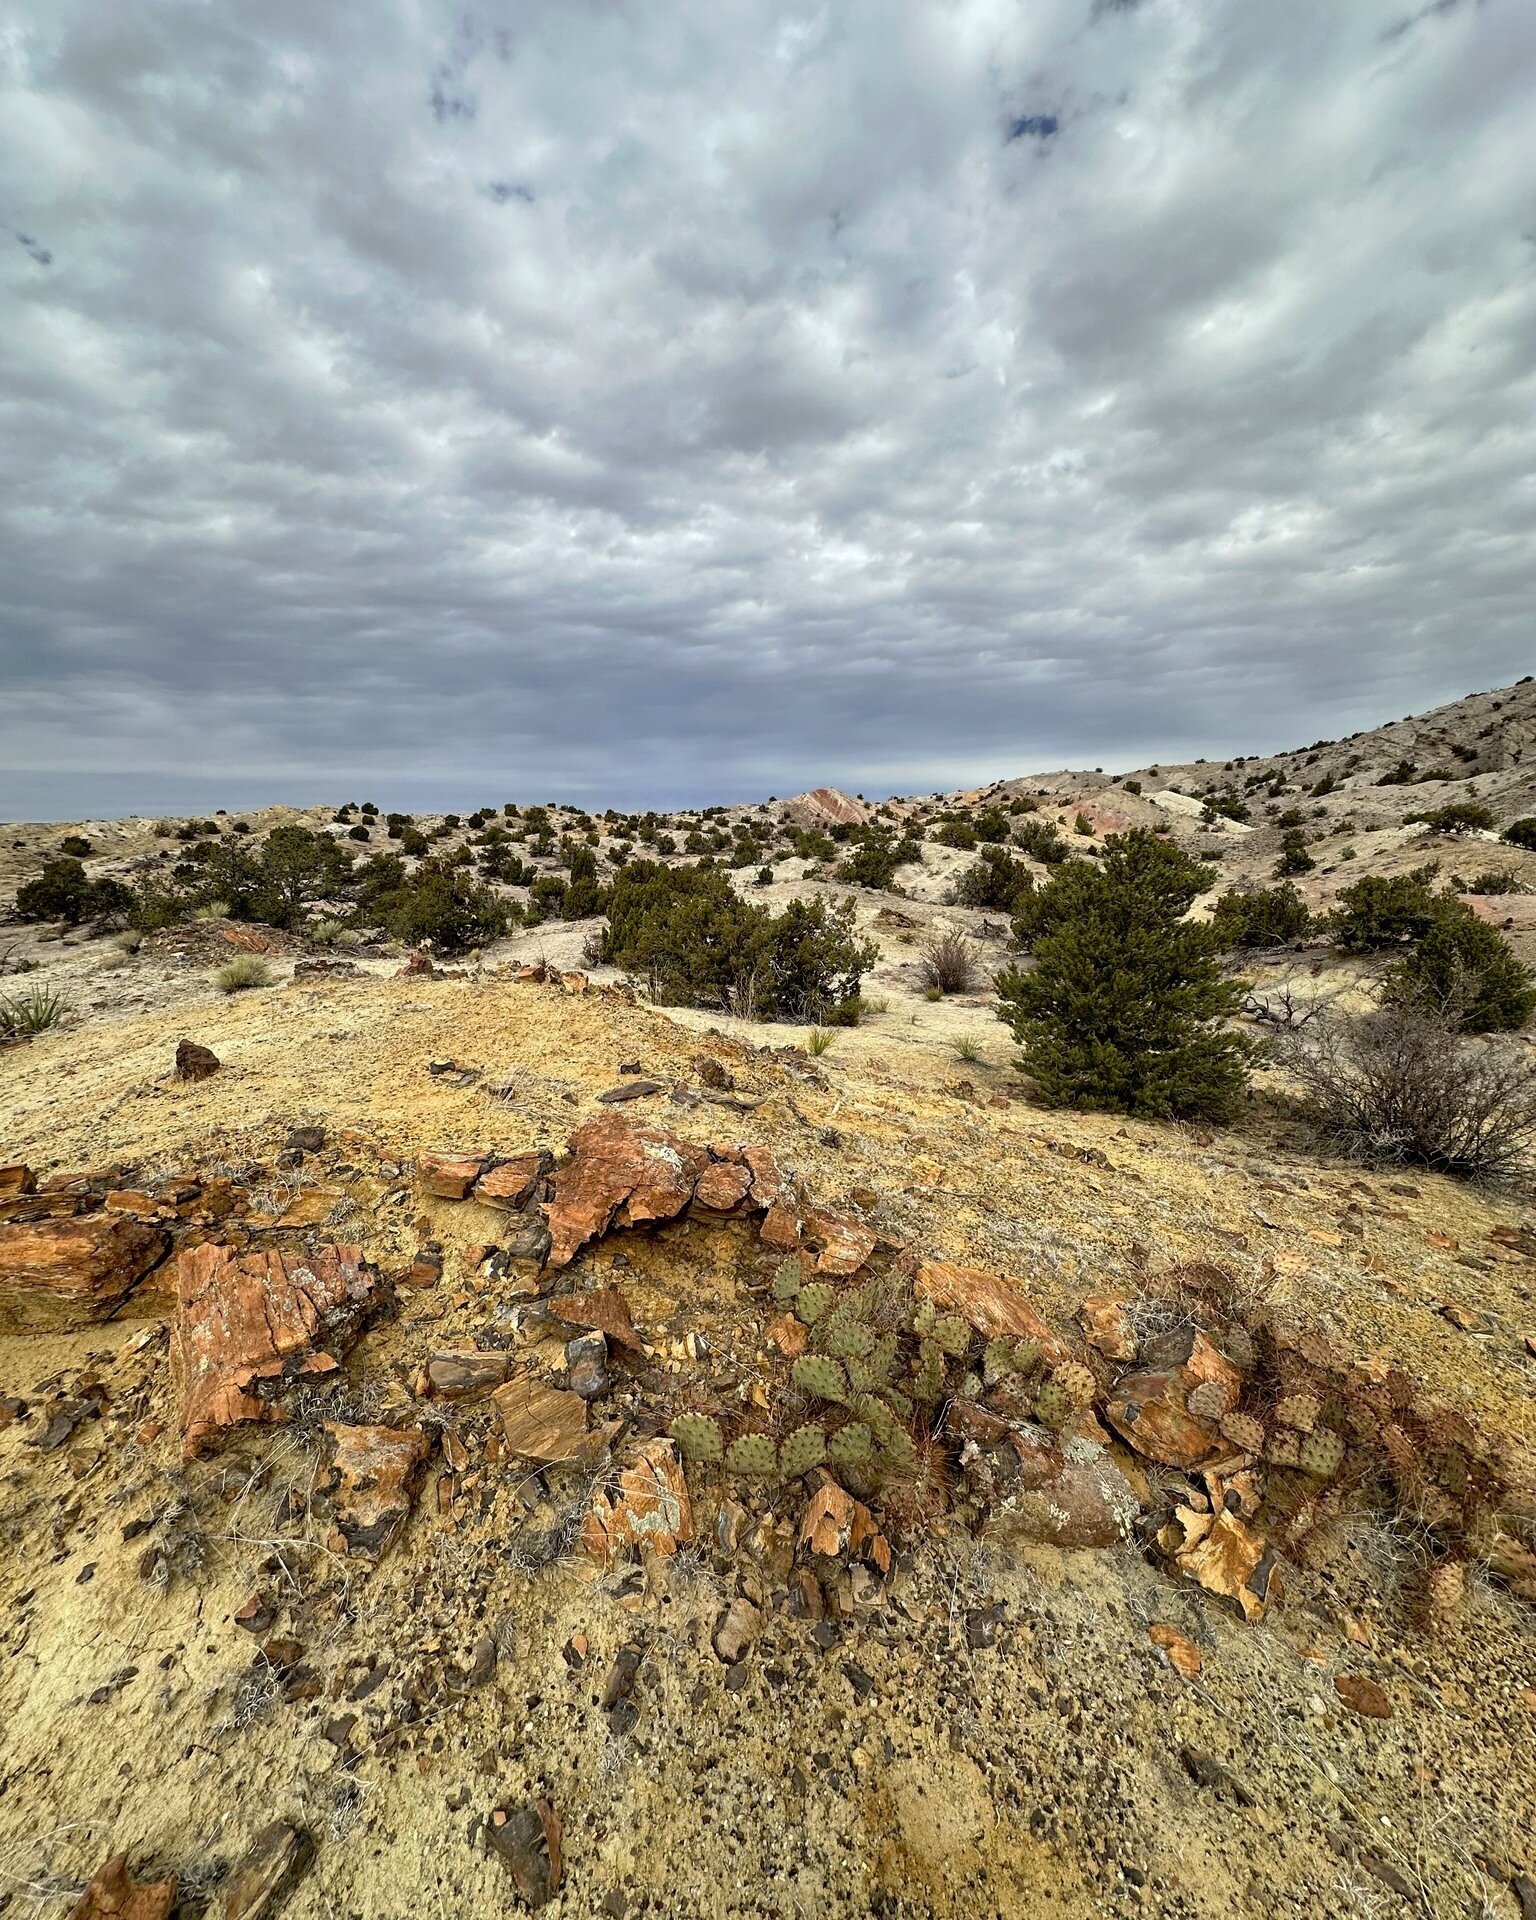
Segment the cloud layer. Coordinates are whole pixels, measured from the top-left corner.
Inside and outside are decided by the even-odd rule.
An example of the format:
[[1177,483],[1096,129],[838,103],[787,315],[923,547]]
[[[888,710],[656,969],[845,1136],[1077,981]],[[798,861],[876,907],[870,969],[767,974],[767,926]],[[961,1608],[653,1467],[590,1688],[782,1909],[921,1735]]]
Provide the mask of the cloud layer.
[[60,814],[262,797],[712,799],[817,782],[905,791],[1027,768],[1252,750],[1345,731],[1529,671],[1536,444],[1536,10],[1496,0],[1290,0],[921,0],[511,0],[473,15],[426,0],[252,0],[242,7],[23,0],[0,35],[0,294],[8,313],[0,372],[0,812]]

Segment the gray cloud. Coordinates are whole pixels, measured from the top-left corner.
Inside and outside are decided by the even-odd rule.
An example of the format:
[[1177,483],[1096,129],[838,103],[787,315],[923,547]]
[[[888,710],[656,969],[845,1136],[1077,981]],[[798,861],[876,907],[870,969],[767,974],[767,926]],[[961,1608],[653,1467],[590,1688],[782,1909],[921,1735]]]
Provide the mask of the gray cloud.
[[1278,11],[1233,0],[963,0],[957,5],[687,0],[643,12],[608,0],[514,0],[486,9],[260,0],[238,10],[23,0],[0,38],[0,167],[7,352],[0,374],[0,813],[78,812],[368,792],[382,802],[569,796],[662,802],[745,795],[827,780],[876,793],[1065,763],[1120,764],[1335,734],[1528,671],[1536,274],[1531,232],[1536,15],[1515,5],[1303,0]]

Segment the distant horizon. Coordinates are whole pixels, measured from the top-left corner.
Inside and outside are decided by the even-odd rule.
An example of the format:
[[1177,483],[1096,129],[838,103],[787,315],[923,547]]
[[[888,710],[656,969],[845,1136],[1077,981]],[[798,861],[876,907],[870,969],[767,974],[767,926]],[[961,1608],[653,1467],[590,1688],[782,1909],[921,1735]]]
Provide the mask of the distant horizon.
[[[460,782],[423,775],[375,778],[365,773],[339,773],[337,795],[299,798],[281,789],[301,776],[179,774],[128,771],[96,774],[68,771],[0,774],[0,827],[84,823],[92,820],[231,815],[279,806],[298,811],[372,802],[383,811],[468,814],[480,807],[553,803],[600,812],[609,805],[621,812],[676,812],[714,805],[738,806],[785,799],[817,787],[837,789],[877,805],[886,800],[970,789],[1060,772],[1095,773],[1113,781],[1153,767],[1259,759],[1307,749],[1319,738],[1334,740],[1418,718],[1466,699],[1505,692],[1530,676],[1503,684],[1465,689],[1405,713],[1386,714],[1354,726],[1292,737],[1277,745],[1232,748],[1206,741],[1199,752],[1173,750],[1100,760],[1044,758],[1006,770],[974,769],[961,777],[890,786],[827,774],[732,792],[702,789],[692,798],[635,798],[608,791],[494,791],[494,777]],[[84,806],[74,810],[19,811],[5,799],[31,780],[42,793],[56,784],[81,793],[94,783],[103,791],[159,795],[142,804]]]

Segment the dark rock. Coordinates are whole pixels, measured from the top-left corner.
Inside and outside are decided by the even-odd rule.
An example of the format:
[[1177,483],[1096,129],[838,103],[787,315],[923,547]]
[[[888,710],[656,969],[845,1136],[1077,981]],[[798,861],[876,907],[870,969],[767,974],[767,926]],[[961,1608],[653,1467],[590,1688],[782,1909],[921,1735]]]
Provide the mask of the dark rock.
[[561,1879],[561,1825],[549,1801],[543,1799],[516,1808],[498,1807],[491,1811],[484,1830],[489,1849],[507,1866],[519,1894],[533,1908],[543,1907],[558,1889]]
[[175,1078],[181,1081],[196,1081],[206,1079],[219,1070],[222,1063],[210,1048],[187,1039],[181,1039],[177,1045],[175,1059]]
[[277,1819],[258,1833],[225,1885],[217,1910],[220,1920],[268,1920],[280,1910],[312,1865],[315,1851],[311,1837],[304,1830]]
[[287,1136],[286,1145],[291,1149],[307,1153],[322,1151],[326,1143],[326,1129],[319,1125],[295,1127]]
[[609,1379],[606,1365],[607,1343],[601,1332],[588,1332],[570,1341],[565,1350],[569,1389],[585,1400],[594,1399],[608,1389]]
[[601,1093],[596,1097],[601,1104],[615,1105],[656,1095],[665,1091],[664,1084],[643,1078],[624,1082]]

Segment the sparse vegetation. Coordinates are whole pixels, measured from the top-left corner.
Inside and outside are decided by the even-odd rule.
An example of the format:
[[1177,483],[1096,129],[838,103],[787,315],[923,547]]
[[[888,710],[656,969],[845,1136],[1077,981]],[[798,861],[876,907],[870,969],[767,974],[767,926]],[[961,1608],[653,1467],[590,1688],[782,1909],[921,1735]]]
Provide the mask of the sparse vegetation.
[[1211,923],[1224,947],[1240,949],[1271,948],[1304,939],[1312,929],[1312,915],[1295,887],[1287,883],[1276,886],[1240,885],[1226,890],[1216,902]]
[[918,977],[924,989],[936,989],[940,995],[972,992],[977,982],[977,962],[974,948],[960,933],[949,931],[930,940],[923,948],[918,963]]
[[0,1042],[30,1038],[61,1024],[66,1010],[64,1001],[56,991],[37,985],[23,994],[0,997]]
[[1283,1058],[1302,1089],[1311,1116],[1336,1148],[1376,1162],[1417,1164],[1463,1178],[1528,1181],[1536,1171],[1536,1085],[1522,1050],[1514,1043],[1466,1038],[1456,1011],[1420,997],[1404,998],[1367,1015],[1316,1021],[1287,1048]]
[[226,994],[265,987],[271,984],[273,978],[270,966],[260,955],[243,954],[235,957],[216,970],[213,976],[213,983],[218,990]]

